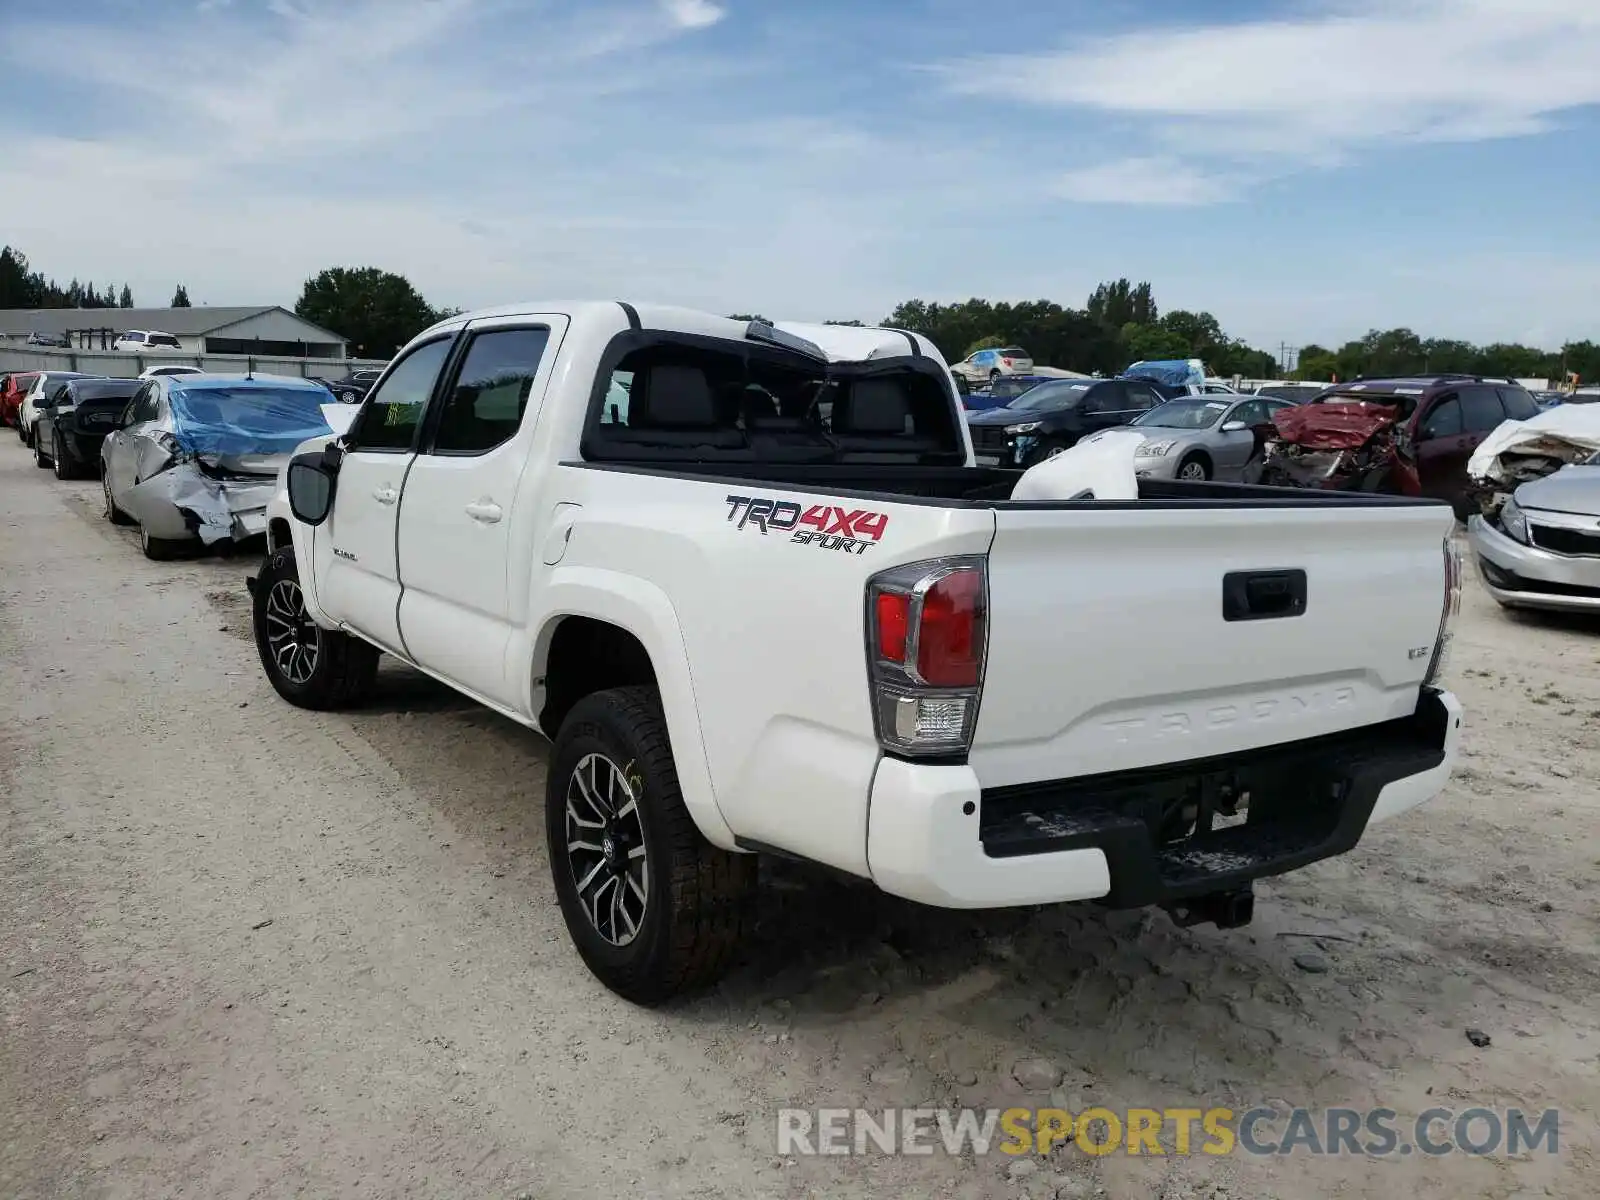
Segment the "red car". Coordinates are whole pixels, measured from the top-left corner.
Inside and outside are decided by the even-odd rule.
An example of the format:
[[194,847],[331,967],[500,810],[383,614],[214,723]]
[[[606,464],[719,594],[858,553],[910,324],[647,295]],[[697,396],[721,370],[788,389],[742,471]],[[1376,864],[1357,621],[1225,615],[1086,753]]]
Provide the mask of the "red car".
[[19,410],[22,401],[38,377],[39,372],[33,371],[0,376],[0,424],[16,427],[19,417]]
[[1267,439],[1257,481],[1274,485],[1392,493],[1433,498],[1449,502],[1464,520],[1473,510],[1466,464],[1477,444],[1505,420],[1525,420],[1540,412],[1530,393],[1513,381],[1461,374],[1357,381],[1333,386],[1309,403],[1281,410],[1274,418],[1275,428]]

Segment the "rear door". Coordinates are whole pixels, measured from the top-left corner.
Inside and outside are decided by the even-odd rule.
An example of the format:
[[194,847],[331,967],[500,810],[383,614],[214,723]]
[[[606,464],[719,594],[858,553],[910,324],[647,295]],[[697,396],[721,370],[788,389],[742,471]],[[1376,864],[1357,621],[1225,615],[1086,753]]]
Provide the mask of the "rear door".
[[455,368],[425,424],[419,453],[406,478],[399,519],[400,634],[412,659],[476,694],[509,706],[521,706],[526,680],[507,673],[506,655],[512,632],[509,609],[509,571],[529,569],[527,549],[540,540],[540,524],[551,516],[533,509],[541,479],[524,477],[545,388],[568,319],[554,314],[478,321],[468,325]]
[[[1127,770],[1308,738],[1410,715],[1438,632],[1444,583],[1444,542],[1454,522],[1442,507],[1372,497],[1370,504],[1259,507],[1093,503],[1000,506],[989,560],[988,662],[970,762],[985,788]],[[1235,572],[1263,578],[1261,617],[1230,620],[1224,579]],[[1277,579],[1296,587],[1294,572],[1304,572],[1304,604],[1280,609],[1269,595]]]
[[316,528],[313,540],[318,602],[328,615],[384,647],[404,650],[397,621],[400,590],[396,541],[399,503],[425,409],[438,384],[456,336],[448,332],[418,346],[400,359],[363,405],[346,437],[332,509],[326,523]]

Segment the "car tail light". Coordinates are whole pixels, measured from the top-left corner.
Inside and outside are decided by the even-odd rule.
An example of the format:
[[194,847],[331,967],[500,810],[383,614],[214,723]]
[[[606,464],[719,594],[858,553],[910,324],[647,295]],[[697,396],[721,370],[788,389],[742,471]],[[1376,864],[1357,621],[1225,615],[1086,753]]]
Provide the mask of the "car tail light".
[[1444,566],[1444,591],[1441,618],[1433,654],[1422,682],[1425,687],[1434,685],[1447,666],[1452,635],[1451,623],[1459,611],[1462,586],[1462,561],[1459,549],[1450,536],[1443,540]]
[[945,756],[964,753],[971,743],[982,686],[987,646],[987,584],[985,559],[963,557],[913,563],[878,574],[868,582],[868,648],[876,732],[884,749],[911,756]]

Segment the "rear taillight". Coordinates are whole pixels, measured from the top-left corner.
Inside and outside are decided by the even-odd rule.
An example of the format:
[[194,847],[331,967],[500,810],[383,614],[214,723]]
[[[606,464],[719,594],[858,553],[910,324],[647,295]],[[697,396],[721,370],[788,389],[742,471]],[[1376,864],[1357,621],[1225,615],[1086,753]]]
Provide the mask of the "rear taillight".
[[1459,549],[1448,535],[1443,541],[1444,563],[1444,589],[1441,618],[1433,654],[1422,682],[1424,686],[1433,686],[1446,668],[1452,636],[1451,625],[1454,617],[1459,613],[1462,584],[1462,561]]
[[985,560],[962,557],[910,564],[875,575],[868,583],[867,640],[877,735],[885,749],[912,756],[961,754],[970,746],[982,685],[987,643],[987,588]]

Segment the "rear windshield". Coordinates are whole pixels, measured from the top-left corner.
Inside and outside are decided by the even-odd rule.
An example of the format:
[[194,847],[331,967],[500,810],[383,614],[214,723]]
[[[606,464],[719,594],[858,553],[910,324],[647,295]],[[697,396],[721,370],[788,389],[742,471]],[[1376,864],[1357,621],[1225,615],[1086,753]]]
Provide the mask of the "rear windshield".
[[641,331],[619,335],[608,349],[592,394],[582,449],[585,458],[598,461],[961,462],[966,456],[948,376],[932,358],[907,356],[862,363],[828,363],[752,341]]
[[1314,386],[1306,386],[1300,387],[1285,385],[1275,385],[1259,388],[1256,394],[1259,396],[1296,401],[1308,399],[1320,393],[1324,389]]
[[1008,347],[998,350],[1000,356],[1008,358],[1029,358],[1028,352],[1023,349],[1018,347]]
[[1092,385],[1088,383],[1051,383],[1038,385],[1029,389],[1006,407],[1012,411],[1042,411],[1068,408],[1082,400]]
[[1179,400],[1157,406],[1132,421],[1133,425],[1192,430],[1209,428],[1217,422],[1230,406],[1227,401]]
[[239,453],[272,453],[291,450],[305,439],[331,433],[320,407],[328,394],[319,388],[174,388],[169,398],[178,436],[198,452]]
[[123,402],[131,398],[141,385],[135,381],[98,383],[77,382],[71,385],[69,395],[78,403],[84,403],[112,399]]
[[154,346],[160,346],[178,348],[180,344],[176,337],[171,335],[159,334],[150,334],[147,340],[147,344]]

